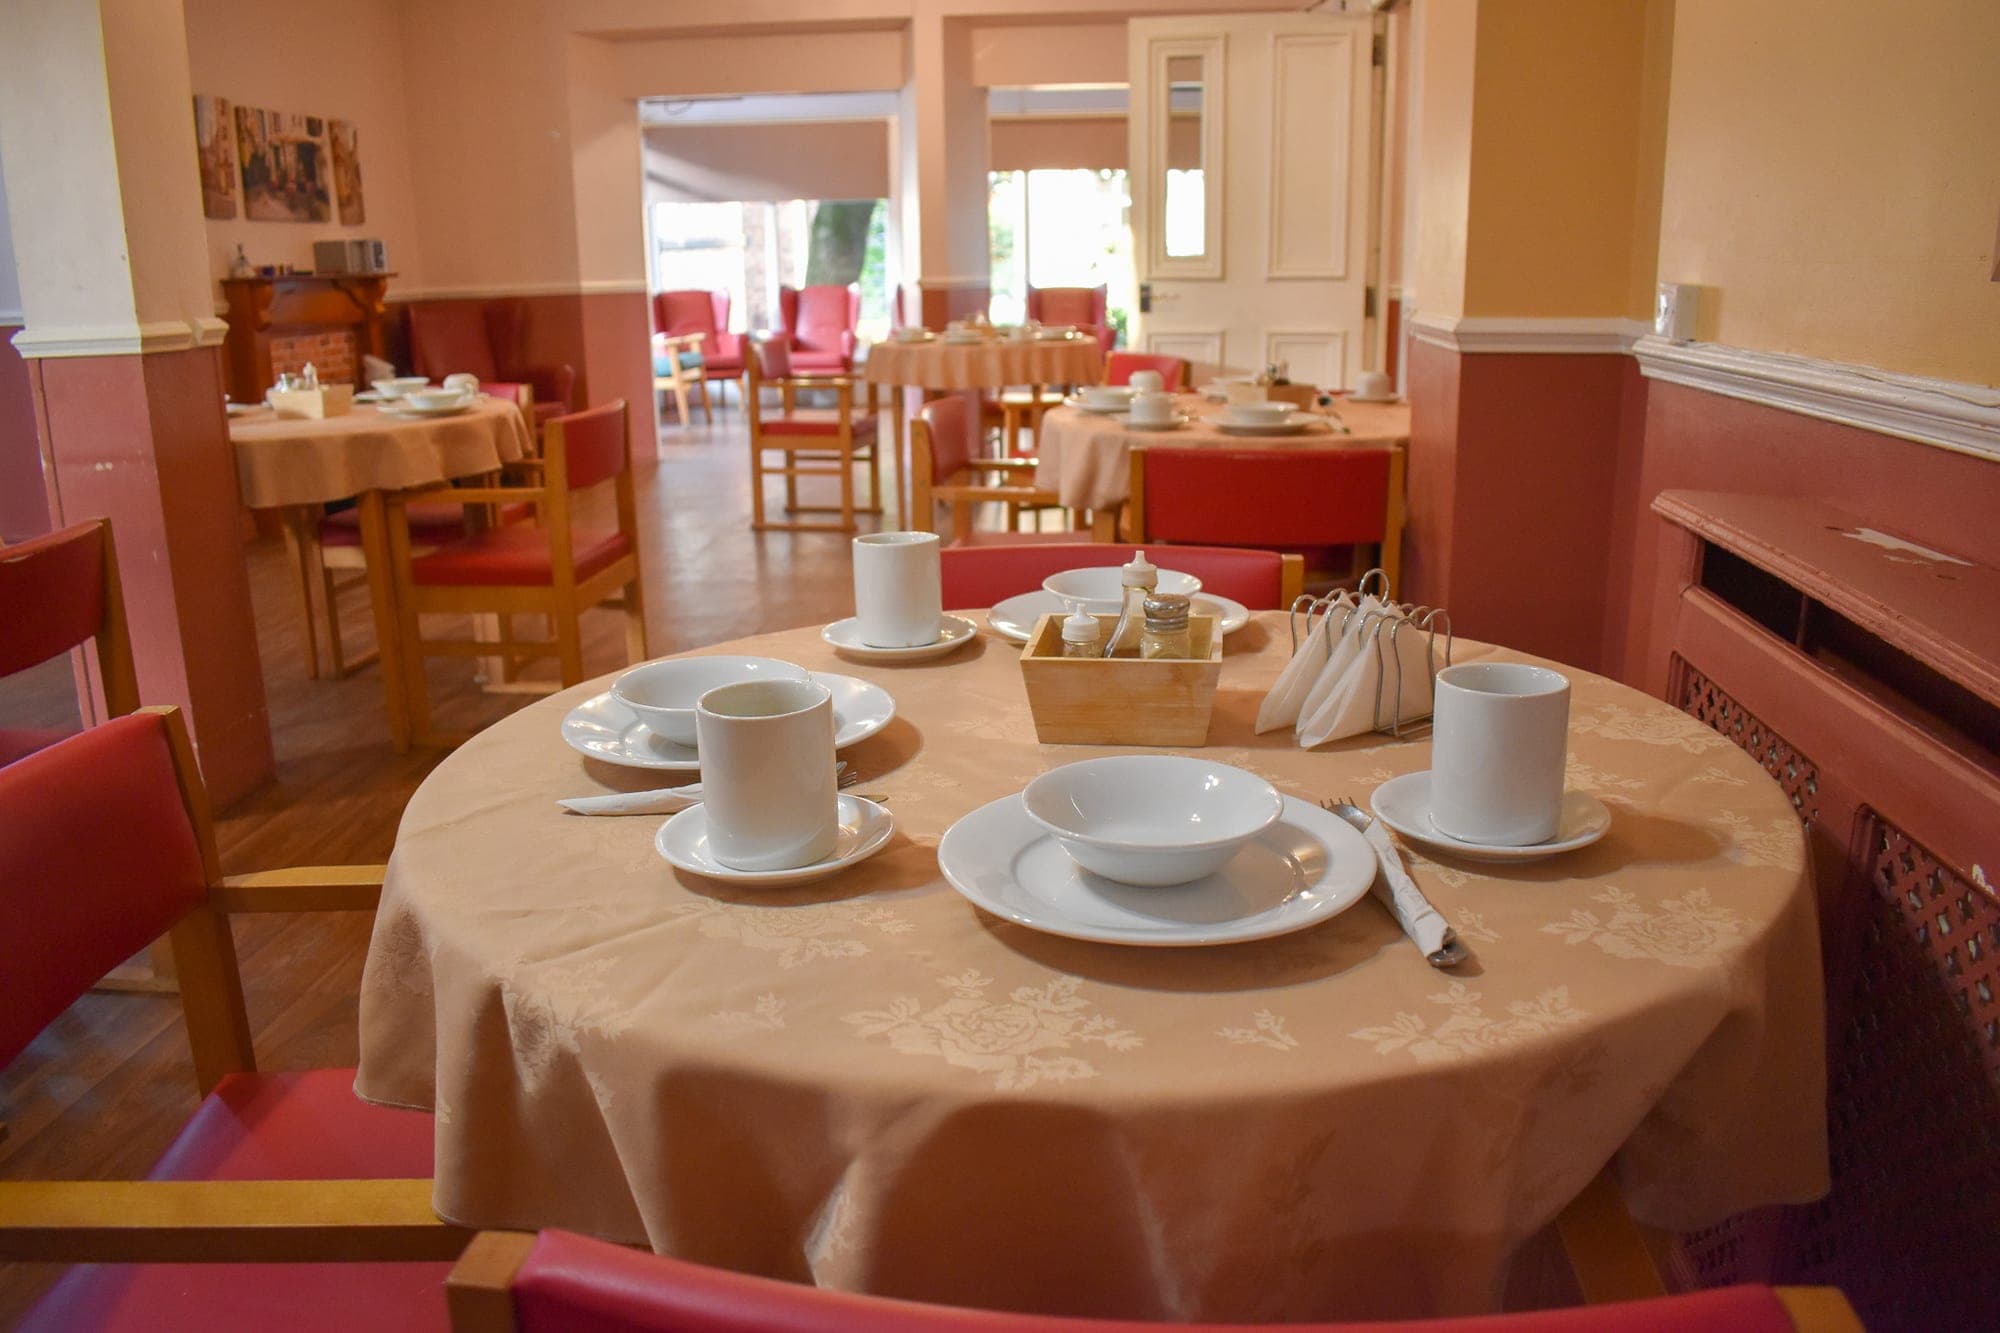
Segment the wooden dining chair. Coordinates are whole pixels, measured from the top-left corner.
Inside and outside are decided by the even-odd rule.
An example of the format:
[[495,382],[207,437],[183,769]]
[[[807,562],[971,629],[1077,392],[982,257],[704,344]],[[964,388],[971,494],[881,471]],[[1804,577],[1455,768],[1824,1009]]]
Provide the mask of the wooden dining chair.
[[1033,485],[1035,465],[1032,459],[975,457],[967,424],[968,410],[965,395],[952,394],[927,403],[911,422],[911,480],[914,528],[936,532],[936,507],[941,504],[950,508],[952,543],[965,544],[980,540],[1008,540],[1014,533],[979,533],[975,527],[975,507],[986,502],[1010,506],[1058,506],[1056,494]]
[[[439,655],[506,659],[556,657],[562,686],[577,684],[584,678],[580,618],[585,609],[615,600],[625,613],[628,655],[635,662],[647,656],[644,607],[625,401],[550,420],[544,428],[542,458],[521,467],[537,484],[430,488],[389,497],[389,538],[405,666],[403,686],[415,735],[432,740],[426,657]],[[520,523],[487,528],[418,555],[409,520],[411,507],[436,502],[505,506],[531,503],[542,517],[539,525]],[[421,630],[424,615],[498,616],[499,638],[426,638]],[[616,527],[607,530],[577,526],[576,498],[606,483],[614,489]],[[514,636],[512,618],[523,613],[547,618],[553,637],[527,641]]]
[[[791,364],[789,338],[776,333],[754,343],[747,361],[752,530],[855,532],[857,513],[878,515],[882,512],[877,387],[874,382],[857,382],[853,375],[799,374]],[[838,522],[784,521],[766,519],[765,478],[781,475],[784,479],[786,513],[838,514]],[[798,482],[801,477],[829,477],[838,482],[839,504],[833,506],[800,504]],[[837,403],[832,410],[801,407],[799,393],[812,390],[831,391]],[[854,467],[865,462],[869,479],[867,505],[858,505],[854,491]],[[769,387],[780,392],[779,412],[773,417],[762,404],[762,389]],[[856,387],[864,391],[857,402]]]
[[740,383],[746,374],[746,335],[729,330],[731,299],[730,292],[685,289],[657,292],[652,296],[653,328],[671,338],[694,333],[703,334],[700,374],[705,382]]
[[[139,696],[110,520],[100,518],[79,523],[50,534],[0,548],[0,677],[12,676],[89,644],[85,667],[102,698],[108,718],[127,714],[139,706]],[[68,727],[0,726],[0,767],[72,734]]]
[[1001,1312],[851,1293],[711,1268],[559,1231],[481,1233],[470,1242],[447,1282],[453,1333],[670,1333],[1140,1333],[1144,1330],[1186,1329],[1199,1333],[1250,1333],[1261,1327],[1310,1333],[1689,1333],[1861,1333],[1861,1327],[1837,1289],[1740,1286],[1560,1309],[1395,1322],[1346,1321],[1276,1325],[1167,1323]]
[[1129,385],[1132,374],[1145,370],[1157,371],[1162,377],[1164,392],[1177,392],[1192,383],[1192,364],[1187,360],[1180,357],[1122,351],[1109,352],[1105,360],[1105,385]]
[[1131,449],[1127,517],[1132,541],[1225,545],[1299,551],[1374,545],[1391,587],[1399,586],[1403,527],[1405,451],[1399,445],[1342,448],[1217,449],[1144,447]]
[[705,422],[713,423],[713,412],[706,385],[702,347],[707,334],[695,331],[677,335],[654,333],[653,344],[655,393],[670,393],[675,400],[679,423],[683,428],[691,423],[691,394],[699,394]]
[[226,876],[221,873],[207,797],[182,718],[175,708],[147,707],[62,741],[0,770],[0,909],[7,923],[8,964],[0,969],[0,1065],[12,1062],[110,966],[164,932],[175,951],[199,1105],[144,1181],[0,1180],[0,1262],[74,1264],[26,1317],[23,1329],[272,1329],[413,1327],[439,1303],[438,1287],[468,1234],[439,1220],[431,1208],[434,1120],[428,1113],[369,1105],[354,1095],[352,1068],[264,1074],[257,1069],[229,919],[247,913],[374,909],[385,866],[322,866]]

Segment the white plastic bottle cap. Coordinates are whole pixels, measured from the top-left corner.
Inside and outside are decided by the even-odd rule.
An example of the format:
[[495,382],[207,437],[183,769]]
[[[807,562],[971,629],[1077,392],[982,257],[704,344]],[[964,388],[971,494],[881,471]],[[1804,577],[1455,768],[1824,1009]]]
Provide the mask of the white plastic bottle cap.
[[1148,561],[1144,550],[1136,550],[1131,561],[1121,567],[1121,587],[1152,587],[1156,585],[1158,570]]
[[1065,643],[1096,643],[1100,636],[1099,624],[1095,617],[1080,606],[1062,621],[1062,638]]

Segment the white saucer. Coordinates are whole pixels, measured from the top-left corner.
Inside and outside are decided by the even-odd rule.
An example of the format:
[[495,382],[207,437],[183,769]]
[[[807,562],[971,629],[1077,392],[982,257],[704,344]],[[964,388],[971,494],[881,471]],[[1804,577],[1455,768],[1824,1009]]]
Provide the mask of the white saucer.
[[469,403],[461,403],[427,408],[408,403],[398,399],[377,409],[390,415],[418,418],[436,418],[453,416],[470,411],[473,405]]
[[391,400],[376,390],[364,390],[354,394],[352,401],[356,403],[379,403]]
[[[987,613],[988,624],[997,633],[1011,641],[1026,643],[1038,618],[1044,614],[1064,614],[1068,609],[1060,597],[1040,589],[1002,600]],[[1244,605],[1231,599],[1208,593],[1198,593],[1193,596],[1193,608],[1196,614],[1215,615],[1220,619],[1220,631],[1225,637],[1244,627],[1250,618],[1250,612]]]
[[1180,429],[1193,419],[1187,414],[1176,411],[1171,420],[1163,422],[1142,422],[1134,420],[1128,412],[1116,418],[1129,430],[1145,432],[1166,432]]
[[1602,801],[1586,791],[1570,790],[1563,798],[1556,837],[1546,842],[1524,846],[1471,843],[1449,836],[1433,826],[1430,816],[1430,772],[1425,770],[1395,778],[1377,787],[1369,803],[1375,814],[1391,828],[1409,838],[1462,859],[1491,862],[1520,862],[1537,860],[1585,847],[1599,841],[1610,828],[1612,815]]
[[821,638],[844,654],[862,661],[903,662],[919,661],[949,653],[976,637],[977,627],[973,622],[957,616],[945,615],[940,620],[940,637],[931,643],[907,647],[881,647],[865,644],[859,639],[857,618],[852,617],[829,624],[822,629]]
[[[607,691],[572,709],[562,722],[562,737],[573,748],[590,757],[620,765],[666,771],[693,772],[699,769],[698,751],[650,732],[629,708]],[[894,716],[894,701],[885,689],[866,681],[839,673],[813,672],[812,677],[831,691],[836,724],[835,748],[845,748],[881,731]]]
[[1301,930],[1335,916],[1366,895],[1378,869],[1375,857],[1362,835],[1328,812],[1287,795],[1281,817],[1214,874],[1185,885],[1157,889],[1118,884],[1083,870],[1026,813],[1018,793],[980,807],[948,828],[937,849],[939,866],[952,886],[978,908],[1032,929],[1076,939],[1131,945],[1185,947],[1262,939]]
[[1279,436],[1295,434],[1305,430],[1314,418],[1306,414],[1300,414],[1282,423],[1263,425],[1238,424],[1227,422],[1217,418],[1213,424],[1223,434],[1250,436]]
[[1071,394],[1062,401],[1064,405],[1083,412],[1099,415],[1118,416],[1129,412],[1129,398],[1124,402],[1113,405],[1097,405],[1085,402],[1079,394]]
[[669,817],[655,835],[655,848],[675,868],[720,880],[771,886],[799,884],[827,877],[876,853],[886,845],[894,830],[893,816],[886,808],[863,798],[842,793],[838,798],[839,833],[834,850],[828,858],[801,867],[766,871],[746,871],[729,868],[714,860],[708,850],[705,804],[696,804]]

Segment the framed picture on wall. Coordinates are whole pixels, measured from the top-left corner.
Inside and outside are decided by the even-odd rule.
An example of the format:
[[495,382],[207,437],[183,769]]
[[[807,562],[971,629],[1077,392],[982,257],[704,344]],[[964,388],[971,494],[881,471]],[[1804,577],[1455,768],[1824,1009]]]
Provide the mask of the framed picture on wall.
[[366,217],[361,172],[358,156],[357,130],[353,122],[336,118],[328,121],[331,146],[334,189],[340,224],[355,225],[365,223]]
[[234,109],[246,218],[267,221],[327,222],[332,219],[331,166],[325,119],[238,106]]
[[214,219],[234,219],[237,215],[236,186],[237,171],[231,103],[227,99],[197,94],[193,100],[197,136],[198,160],[205,218]]

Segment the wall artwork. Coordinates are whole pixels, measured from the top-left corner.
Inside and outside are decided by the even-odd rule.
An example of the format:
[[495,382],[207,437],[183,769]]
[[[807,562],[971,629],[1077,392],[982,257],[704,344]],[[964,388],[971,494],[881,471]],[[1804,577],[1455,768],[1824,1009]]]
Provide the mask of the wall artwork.
[[205,217],[211,219],[233,219],[237,216],[236,187],[237,173],[231,103],[227,99],[197,94],[193,99],[197,136],[198,160]]
[[366,219],[356,128],[353,122],[341,119],[332,119],[328,121],[332,155],[333,182],[339,221],[343,225],[358,225],[364,223]]
[[246,218],[265,221],[328,222],[332,219],[331,167],[325,119],[237,106],[235,114]]

